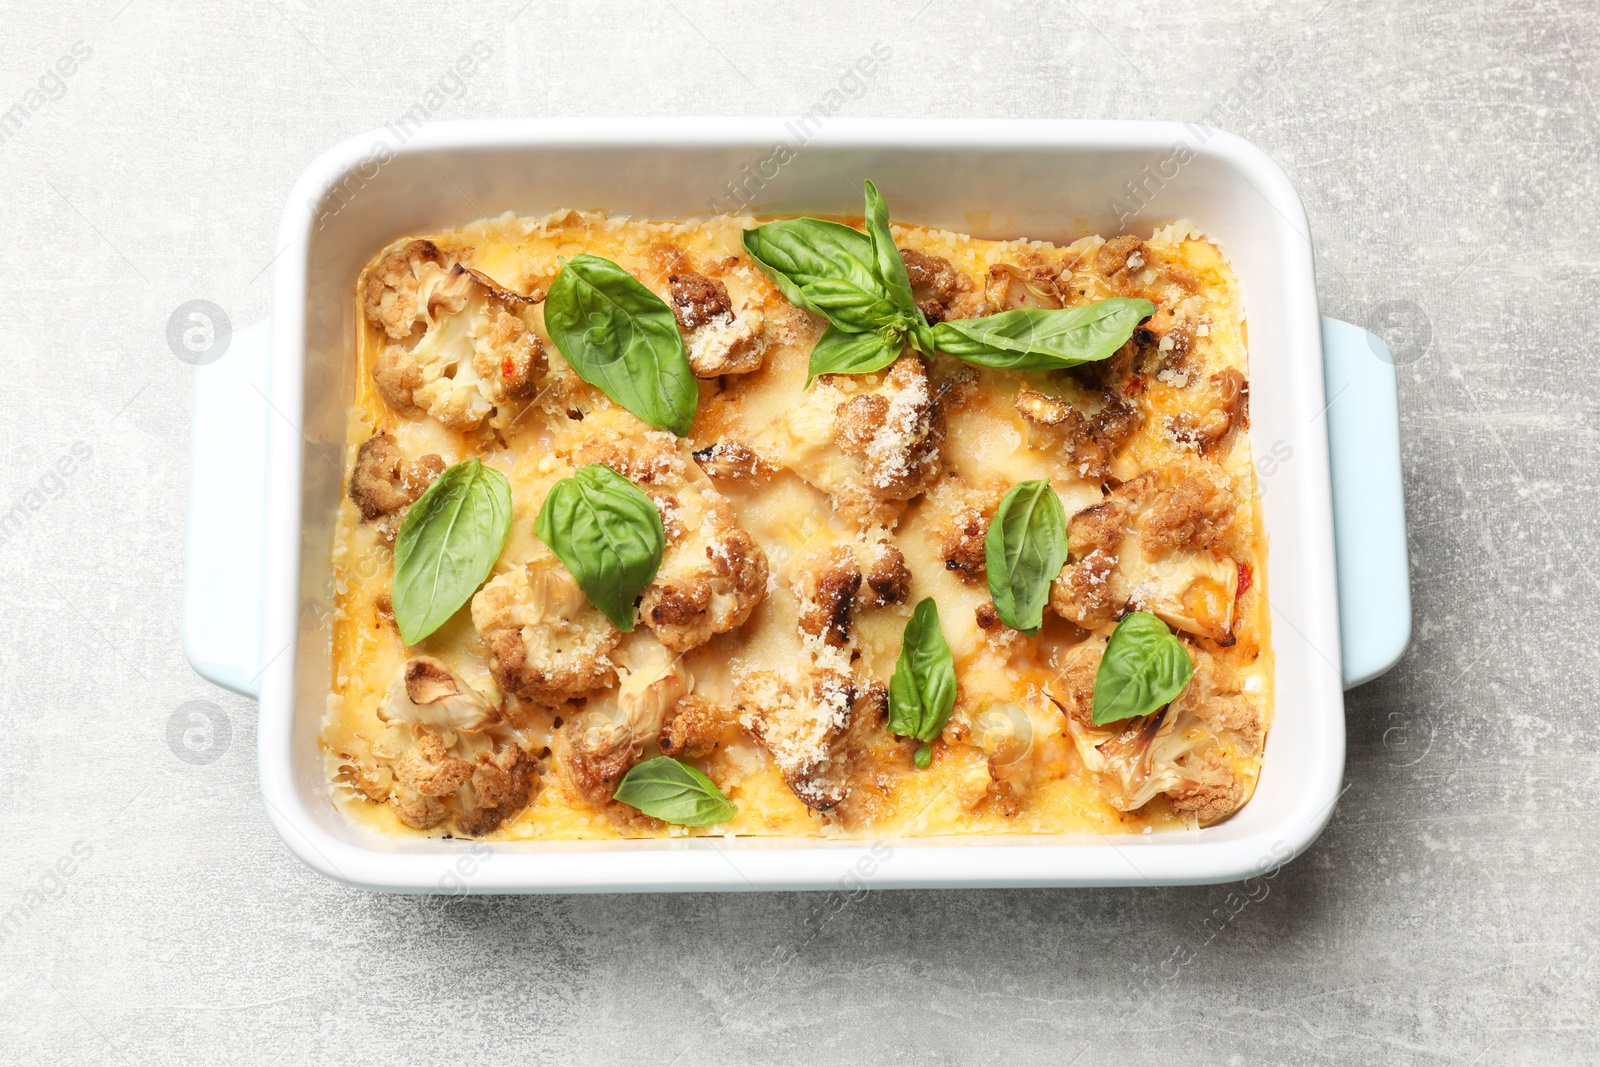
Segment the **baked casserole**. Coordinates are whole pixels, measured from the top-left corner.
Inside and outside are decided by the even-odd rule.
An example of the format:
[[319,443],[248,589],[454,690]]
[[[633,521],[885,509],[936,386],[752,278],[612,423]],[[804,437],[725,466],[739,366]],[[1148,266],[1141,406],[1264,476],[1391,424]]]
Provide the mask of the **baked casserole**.
[[485,220],[445,232],[401,237],[377,253],[356,280],[355,390],[334,556],[333,687],[320,737],[333,797],[354,820],[384,833],[555,840],[716,835],[848,837],[1137,832],[1211,825],[1251,797],[1272,712],[1272,657],[1264,587],[1266,548],[1250,451],[1246,327],[1238,286],[1220,250],[1191,224],[1061,246],[893,224],[870,181],[865,214],[845,221],[724,216],[664,223],[576,211]]

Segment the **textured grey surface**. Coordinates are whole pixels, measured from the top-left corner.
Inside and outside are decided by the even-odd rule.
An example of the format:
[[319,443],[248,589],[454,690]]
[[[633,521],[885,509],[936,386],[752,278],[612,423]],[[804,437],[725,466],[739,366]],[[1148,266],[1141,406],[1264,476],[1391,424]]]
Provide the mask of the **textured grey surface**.
[[[1596,163],[1600,13],[1579,0],[1402,8],[1384,0],[1092,5],[778,5],[480,3],[380,14],[367,2],[4,4],[1,104],[0,181],[10,271],[0,294],[8,362],[0,398],[0,511],[24,510],[0,542],[0,911],[0,1062],[544,1062],[970,1062],[999,1057],[1067,1063],[1570,1063],[1599,1061],[1595,793],[1596,452]],[[1395,672],[1350,697],[1348,790],[1322,839],[1245,903],[1229,887],[1058,892],[871,892],[858,901],[813,894],[426,900],[370,896],[323,881],[289,856],[266,822],[255,788],[253,704],[215,690],[188,670],[177,643],[190,372],[166,347],[167,316],[184,300],[210,299],[241,326],[266,315],[277,217],[293,179],[324,146],[401,114],[479,37],[494,54],[436,117],[804,112],[875,38],[895,54],[840,110],[846,115],[1202,118],[1253,140],[1286,168],[1305,201],[1315,235],[1325,311],[1352,320],[1410,324],[1401,384],[1416,613],[1415,645]],[[212,763],[183,763],[166,740],[174,709],[198,699],[220,707],[232,737]],[[91,53],[71,77],[27,94],[81,40]],[[1264,55],[1288,55],[1271,75],[1248,75]]]

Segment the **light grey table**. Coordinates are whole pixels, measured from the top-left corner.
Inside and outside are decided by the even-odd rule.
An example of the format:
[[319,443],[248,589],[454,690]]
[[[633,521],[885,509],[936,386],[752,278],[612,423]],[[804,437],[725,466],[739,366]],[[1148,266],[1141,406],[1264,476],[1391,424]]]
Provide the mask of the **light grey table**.
[[[14,1063],[314,1062],[739,1064],[773,1062],[1345,1063],[1566,1064],[1597,1061],[1597,604],[1597,146],[1600,12],[1577,0],[1404,7],[1384,0],[1085,5],[848,2],[830,5],[468,3],[383,13],[369,2],[166,5],[155,0],[9,4],[0,15],[0,182],[6,238],[0,464],[0,1061]],[[288,856],[255,796],[254,705],[210,687],[187,668],[177,642],[190,374],[165,343],[167,317],[185,300],[213,300],[240,327],[266,315],[277,217],[292,180],[324,146],[425,103],[435,117],[642,114],[799,114],[826,100],[842,115],[1201,118],[1255,141],[1288,170],[1309,209],[1327,313],[1388,328],[1399,346],[1416,621],[1414,646],[1396,671],[1350,697],[1348,789],[1321,841],[1242,908],[1229,889],[872,893],[839,909],[818,894],[429,900],[372,896],[328,883]],[[173,711],[194,700],[219,709],[208,763],[180,761],[167,737]],[[472,77],[429,98],[455,59],[482,39],[492,55]],[[893,56],[860,83],[845,71],[877,41]]]

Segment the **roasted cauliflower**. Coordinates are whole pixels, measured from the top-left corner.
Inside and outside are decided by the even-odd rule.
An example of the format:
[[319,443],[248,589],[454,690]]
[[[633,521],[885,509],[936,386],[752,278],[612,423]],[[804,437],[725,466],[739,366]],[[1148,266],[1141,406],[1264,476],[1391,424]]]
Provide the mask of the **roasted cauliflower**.
[[1113,490],[1102,503],[1080,511],[1069,520],[1069,560],[1052,585],[1050,606],[1064,618],[1086,628],[1104,630],[1127,610],[1146,610],[1162,618],[1171,627],[1227,645],[1232,643],[1233,614],[1239,579],[1238,562],[1213,547],[1235,518],[1236,500],[1231,482],[1219,468],[1199,460],[1149,471]]
[[658,740],[664,719],[692,689],[695,680],[679,659],[647,634],[634,635],[622,655],[621,681],[615,693],[590,699],[579,713],[563,725],[556,737],[556,750],[563,772],[576,792],[597,806],[609,802],[621,777],[640,759],[646,746]]
[[699,378],[714,378],[727,374],[749,373],[761,368],[765,351],[764,318],[760,309],[752,306],[736,312],[723,282],[692,271],[681,271],[671,275],[669,280],[672,308],[685,337],[691,371]]
[[783,419],[776,449],[785,465],[813,486],[830,495],[834,509],[846,518],[864,525],[893,525],[910,501],[927,489],[940,473],[943,426],[924,362],[916,355],[904,355],[884,373],[857,376],[825,375]]
[[1135,811],[1164,793],[1171,812],[1207,825],[1233,813],[1245,800],[1245,789],[1217,735],[1207,729],[1195,713],[1196,700],[1188,695],[1205,684],[1196,678],[1179,698],[1151,715],[1095,727],[1091,713],[1095,675],[1104,647],[1086,644],[1075,662],[1046,692],[1062,711],[1068,732],[1086,769],[1098,779],[1104,794],[1119,811]]
[[474,626],[489,648],[493,678],[505,691],[537,705],[557,706],[615,684],[618,670],[610,655],[623,636],[599,610],[590,605],[576,582],[552,552],[542,548],[534,558],[491,579],[473,598],[470,610]]
[[365,521],[375,523],[384,540],[392,544],[405,511],[446,468],[442,458],[436,454],[427,454],[414,461],[407,461],[393,436],[383,431],[370,436],[359,448],[352,469],[348,493]]
[[[446,268],[444,255],[432,243],[418,241],[399,247],[385,257],[368,277],[365,307],[367,318],[394,340],[376,358],[372,376],[381,396],[400,413],[424,412],[458,433],[476,430],[488,423],[504,429],[517,417],[519,403],[530,399],[547,364],[541,340],[528,327],[521,313],[529,301],[458,262]],[[418,326],[426,327],[420,338],[411,339]]]
[[791,586],[800,606],[799,625],[802,634],[834,648],[845,648],[851,641],[854,616],[860,610],[870,610],[905,602],[909,593],[911,576],[902,551],[887,540],[862,540],[837,544],[801,556],[791,569]]
[[850,768],[848,754],[839,743],[849,727],[860,689],[849,675],[836,670],[820,669],[793,674],[757,670],[741,678],[738,686],[739,700],[736,708],[739,723],[769,752],[789,787],[806,806],[826,813],[846,798]]
[[455,675],[442,661],[421,655],[403,664],[376,715],[385,726],[381,734],[342,754],[339,780],[374,803],[388,803],[403,823],[416,829],[431,829],[448,823],[459,835],[478,836],[493,832],[525,807],[537,789],[539,775],[536,761],[527,752],[520,734],[506,725],[497,704]]
[[640,599],[640,618],[667,648],[678,654],[703,645],[714,636],[742,626],[766,594],[769,570],[766,555],[754,538],[736,524],[734,510],[698,465],[685,443],[668,433],[625,434],[632,416],[612,408],[587,418],[571,456],[575,467],[600,462],[633,481],[655,502],[662,518],[667,543],[659,571]]

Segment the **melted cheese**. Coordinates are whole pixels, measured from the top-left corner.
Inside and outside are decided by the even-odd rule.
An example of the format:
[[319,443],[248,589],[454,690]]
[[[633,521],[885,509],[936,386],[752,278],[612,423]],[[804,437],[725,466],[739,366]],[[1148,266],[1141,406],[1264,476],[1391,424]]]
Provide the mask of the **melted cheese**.
[[[835,723],[801,717],[782,726],[765,745],[737,730],[710,755],[695,761],[739,807],[737,817],[711,832],[618,816],[579,797],[547,754],[536,798],[495,836],[512,839],[584,839],[714,833],[806,837],[1133,831],[1191,825],[1160,802],[1121,812],[1079,756],[1051,690],[1086,648],[1103,639],[1048,614],[1039,636],[988,635],[977,620],[990,599],[984,580],[966,581],[945,563],[942,506],[932,493],[912,500],[885,535],[903,552],[912,578],[907,602],[856,616],[851,670],[860,679],[889,680],[911,604],[934,596],[957,664],[959,704],[927,770],[913,768],[910,747],[884,738],[848,803],[827,817],[807,809],[784,779]],[[613,259],[665,298],[671,273],[685,268],[715,274],[725,285],[738,318],[690,343],[727,346],[730,331],[759,328],[762,365],[756,372],[704,381],[690,448],[734,440],[756,444],[782,464],[768,476],[715,483],[771,562],[769,593],[747,622],[670,664],[643,653],[621,671],[620,689],[589,700],[586,715],[621,701],[651,720],[683,692],[732,706],[742,680],[758,672],[790,677],[805,654],[793,584],[800,561],[829,546],[855,542],[859,529],[836,513],[827,496],[849,477],[850,463],[832,439],[831,424],[841,399],[876,386],[879,376],[833,379],[805,389],[806,361],[822,320],[789,305],[742,253],[739,232],[755,220],[724,217],[681,225],[562,211],[542,218],[489,220],[431,237],[443,250],[515,292],[540,298],[566,258],[582,252]],[[388,430],[408,458],[435,452],[449,464],[475,454],[507,475],[513,487],[514,517],[497,575],[535,557],[534,518],[551,484],[572,472],[571,447],[589,421],[647,429],[623,412],[608,420],[586,418],[613,405],[568,374],[544,326],[542,302],[521,313],[550,358],[549,379],[504,435],[453,433],[428,416],[393,411],[373,384],[372,368],[387,339],[358,315],[347,465],[370,434]],[[1169,623],[1195,616],[1233,632],[1235,643],[1208,653],[1253,708],[1262,735],[1270,722],[1272,666],[1264,593],[1265,548],[1246,434],[1237,433],[1215,462],[1235,479],[1237,513],[1224,542],[1152,563],[1136,545],[1122,559],[1123,578]],[[1144,424],[1117,453],[1111,472],[1121,481],[1189,454],[1170,432],[1170,419],[1202,405],[1204,376],[1229,368],[1246,373],[1245,324],[1236,284],[1219,251],[1188,226],[1170,226],[1129,262],[1130,278],[1186,328],[1192,348],[1183,374],[1163,372],[1143,383]],[[333,684],[321,737],[331,773],[382,730],[377,711],[408,652],[378,608],[392,581],[391,552],[347,499],[341,507],[333,559],[338,605],[332,629]],[[1022,479],[1049,478],[1069,515],[1103,500],[1101,485],[1085,478],[1012,407],[1023,378],[1041,389],[1043,376],[980,371],[973,396],[946,412],[942,479],[991,500]],[[897,243],[945,258],[968,282],[957,309],[980,307],[997,263],[1049,271],[1072,304],[1114,295],[1090,266],[1102,241],[1090,236],[1067,248],[1026,241],[982,241],[947,232],[895,226]],[[470,684],[498,697],[486,648],[465,608],[418,649],[443,660]],[[335,788],[336,800],[350,816],[387,834],[412,835],[387,806]],[[531,753],[548,752],[562,711],[528,706],[516,711]],[[1248,799],[1258,771],[1261,748],[1218,738]],[[891,402],[891,428],[918,398],[904,396]],[[1253,588],[1234,595],[1244,573]]]

